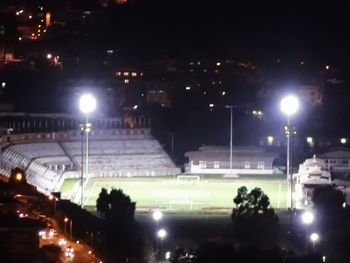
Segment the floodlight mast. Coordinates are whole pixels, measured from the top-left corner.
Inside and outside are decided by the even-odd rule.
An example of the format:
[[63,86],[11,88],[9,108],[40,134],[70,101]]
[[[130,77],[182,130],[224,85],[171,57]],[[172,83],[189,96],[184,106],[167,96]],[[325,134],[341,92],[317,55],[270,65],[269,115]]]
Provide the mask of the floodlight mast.
[[293,209],[293,202],[292,198],[293,198],[292,190],[293,180],[292,175],[290,172],[290,138],[291,134],[290,123],[290,116],[296,113],[299,109],[299,104],[300,106],[299,100],[296,96],[290,95],[288,95],[281,100],[280,105],[280,109],[286,116],[287,114],[287,125],[286,129],[287,143],[287,152],[286,169],[288,184],[288,205],[287,203],[288,208]]
[[79,100],[79,109],[82,113],[86,115],[86,121],[85,123],[81,125],[82,143],[82,156],[81,171],[82,169],[81,178],[81,207],[85,206],[84,205],[84,182],[83,161],[83,136],[85,132],[86,134],[86,169],[85,167],[86,175],[87,179],[89,175],[89,133],[91,132],[92,126],[90,122],[89,124],[89,114],[91,114],[96,109],[97,105],[97,100],[95,96],[91,94],[87,93],[82,95]]

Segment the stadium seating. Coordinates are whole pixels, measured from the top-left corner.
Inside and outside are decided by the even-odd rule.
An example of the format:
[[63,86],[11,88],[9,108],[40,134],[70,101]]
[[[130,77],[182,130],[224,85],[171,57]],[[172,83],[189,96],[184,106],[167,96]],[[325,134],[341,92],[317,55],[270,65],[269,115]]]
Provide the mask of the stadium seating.
[[[180,169],[176,167],[172,161],[162,148],[158,141],[153,138],[149,131],[141,130],[142,131],[134,130],[121,129],[113,131],[99,130],[93,132],[90,137],[89,148],[89,177],[159,176],[168,175],[175,175],[180,173]],[[34,134],[23,136],[17,135],[18,141],[14,140],[3,147],[2,154],[2,169],[8,173],[13,166],[19,166],[26,170],[28,183],[29,182],[38,187],[38,190],[48,193],[53,191],[57,191],[65,178],[78,178],[81,174],[82,148],[82,143],[80,134],[75,132],[62,132],[54,135],[50,134]],[[84,139],[84,152],[83,159],[85,167],[85,155],[86,145]]]

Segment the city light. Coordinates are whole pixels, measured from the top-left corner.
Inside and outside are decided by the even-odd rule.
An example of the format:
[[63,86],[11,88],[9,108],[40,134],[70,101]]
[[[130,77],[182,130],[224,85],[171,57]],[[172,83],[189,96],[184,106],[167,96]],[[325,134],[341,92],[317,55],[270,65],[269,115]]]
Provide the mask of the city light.
[[53,200],[54,198],[54,197],[51,193],[48,197],[49,200]]
[[311,232],[310,239],[313,243],[317,242],[320,238],[319,234],[315,232],[313,232],[312,234]]
[[169,260],[171,256],[171,252],[169,251],[168,250],[165,254],[165,259],[168,260]]
[[162,219],[163,214],[162,213],[162,212],[158,210],[154,212],[152,216],[155,221],[157,222]]
[[312,144],[313,144],[313,137],[307,137],[306,139],[307,143]]
[[157,235],[159,238],[164,239],[167,235],[167,231],[164,229],[160,229],[159,231],[158,229]]
[[270,145],[272,145],[274,141],[274,137],[272,136],[267,136],[267,143]]
[[46,56],[47,59],[50,59],[54,56],[50,53],[48,53]]
[[187,90],[191,90],[191,87],[190,86],[186,86],[185,90],[186,89]]
[[308,225],[309,225],[313,223],[315,219],[315,216],[313,212],[311,211],[306,211],[302,213],[301,218],[303,224]]
[[69,219],[66,217],[64,219],[65,224],[66,223],[67,223]]
[[300,105],[299,100],[298,98],[292,95],[288,95],[281,100],[280,104],[280,108],[282,112],[288,116],[295,114],[299,109]]
[[214,107],[214,104],[210,103],[212,104],[209,104],[209,107],[212,108]]
[[17,173],[16,175],[16,179],[17,181],[21,181],[23,177],[24,176],[20,173]]
[[97,105],[97,101],[95,97],[91,94],[85,94],[81,96],[79,100],[79,108],[82,113],[87,114],[91,113],[92,112],[96,109]]
[[346,144],[347,143],[347,139],[345,138],[341,138],[340,140],[341,144]]

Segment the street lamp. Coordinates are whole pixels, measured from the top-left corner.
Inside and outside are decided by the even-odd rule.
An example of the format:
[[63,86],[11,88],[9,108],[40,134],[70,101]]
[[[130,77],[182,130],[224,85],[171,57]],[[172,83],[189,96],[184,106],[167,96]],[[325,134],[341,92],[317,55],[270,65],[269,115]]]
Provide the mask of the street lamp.
[[[89,114],[93,112],[96,109],[97,105],[97,101],[95,97],[91,94],[85,94],[80,97],[79,102],[79,108],[82,113],[86,115],[86,120],[85,124],[81,126],[82,137],[85,131],[86,135],[86,176],[88,179],[89,158],[89,154],[88,150],[89,142],[89,134],[91,131],[91,123],[89,123]],[[84,205],[84,182],[83,161],[83,136],[82,139],[82,153],[81,174],[81,207],[85,206]]]
[[163,214],[162,213],[162,212],[158,210],[154,212],[152,216],[155,221],[157,222],[162,219]]
[[157,235],[160,239],[161,240],[161,244],[160,249],[162,249],[162,244],[163,240],[167,235],[167,231],[164,229],[159,229],[157,233]]
[[313,212],[311,211],[306,211],[302,213],[301,218],[302,223],[306,225],[309,225],[313,223],[315,219],[315,216]]
[[280,101],[280,109],[286,116],[287,114],[287,125],[286,129],[287,143],[287,163],[286,161],[287,169],[287,179],[289,179],[288,190],[288,207],[292,209],[293,208],[292,193],[292,187],[293,181],[292,176],[290,173],[290,139],[291,135],[290,126],[290,116],[294,115],[299,109],[300,105],[299,100],[296,96],[290,95],[289,95],[285,97]]
[[319,242],[320,236],[318,233],[314,232],[310,234],[310,239],[313,245],[313,252],[315,249],[315,244],[318,240]]
[[[233,108],[238,108],[242,106],[234,105],[221,105],[221,107],[226,107],[224,108],[230,109],[230,175],[232,175],[232,157],[233,139]],[[209,106],[210,108],[214,108],[215,104],[210,103]],[[263,112],[259,111],[260,112],[262,113]]]

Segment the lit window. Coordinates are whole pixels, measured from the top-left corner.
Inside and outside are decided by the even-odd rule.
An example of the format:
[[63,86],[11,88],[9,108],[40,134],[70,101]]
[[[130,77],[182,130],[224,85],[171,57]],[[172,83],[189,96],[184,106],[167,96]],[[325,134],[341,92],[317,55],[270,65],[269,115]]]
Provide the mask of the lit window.
[[129,79],[125,79],[124,82],[126,84],[130,83],[129,82]]
[[143,76],[143,72],[142,73],[141,71],[140,76]]
[[186,89],[187,90],[191,90],[191,87],[190,86],[186,86],[185,90]]
[[207,91],[203,91],[203,95],[207,95]]
[[223,96],[227,95],[226,94],[226,91],[222,91],[221,94]]
[[124,72],[123,76],[124,75],[125,76],[129,76],[129,72]]
[[117,77],[118,76],[121,76],[121,72],[116,72]]
[[221,62],[216,62],[216,66],[221,66]]
[[132,72],[131,76],[134,77],[138,76],[137,75],[137,73],[136,72]]

